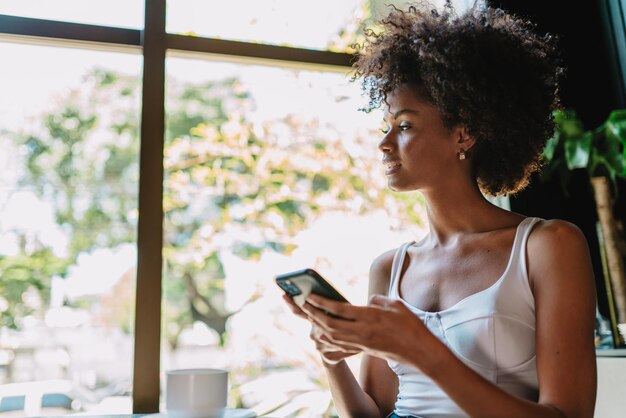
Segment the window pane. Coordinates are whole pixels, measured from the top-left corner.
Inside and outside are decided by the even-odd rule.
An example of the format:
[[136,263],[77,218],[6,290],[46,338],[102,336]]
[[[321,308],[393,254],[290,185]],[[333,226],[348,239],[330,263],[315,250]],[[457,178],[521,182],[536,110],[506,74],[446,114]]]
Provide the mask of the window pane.
[[[247,0],[217,1],[195,0],[167,0],[167,32],[235,40],[341,52],[350,51],[350,45],[360,38],[363,22],[371,22],[387,13],[391,4],[401,6],[411,2],[407,0],[319,0],[315,1],[273,0],[269,1]],[[452,2],[461,10],[474,0],[457,0]],[[434,0],[433,4],[441,5],[445,0]]]
[[3,174],[0,178],[0,359],[0,413],[15,413],[19,416],[58,415],[84,411],[96,413],[129,413],[132,370],[138,174],[138,127],[141,57],[134,55],[0,43],[3,64],[0,68],[0,164]]
[[331,406],[328,386],[306,324],[287,310],[273,275],[310,266],[332,281],[353,303],[366,303],[369,264],[379,254],[424,234],[424,209],[419,193],[394,194],[387,190],[379,149],[381,112],[366,114],[357,110],[366,104],[357,85],[344,74],[169,58],[167,62],[167,132],[165,168],[164,320],[162,354],[163,370],[193,367],[227,367],[231,372],[230,406],[256,407],[259,413],[275,408],[271,416],[288,416],[297,406],[303,408],[302,416],[321,416]]
[[109,26],[132,28],[140,29],[144,27],[144,0],[38,0],[0,0],[0,14],[4,14],[43,19]]

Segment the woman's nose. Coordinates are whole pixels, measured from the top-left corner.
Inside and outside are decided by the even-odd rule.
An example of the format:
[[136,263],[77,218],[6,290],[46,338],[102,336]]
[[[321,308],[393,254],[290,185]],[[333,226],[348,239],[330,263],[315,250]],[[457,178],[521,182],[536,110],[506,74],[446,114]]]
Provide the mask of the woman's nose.
[[386,153],[390,152],[393,148],[393,145],[390,136],[390,132],[387,132],[379,143],[378,146],[379,150]]

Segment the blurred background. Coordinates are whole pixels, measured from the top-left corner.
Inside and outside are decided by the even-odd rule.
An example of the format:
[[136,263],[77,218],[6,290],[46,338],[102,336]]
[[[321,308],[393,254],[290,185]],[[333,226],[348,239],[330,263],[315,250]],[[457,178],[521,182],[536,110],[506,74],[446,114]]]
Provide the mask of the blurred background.
[[[165,56],[162,204],[162,240],[161,259],[153,259],[162,272],[153,282],[163,294],[146,302],[160,307],[159,374],[171,368],[221,367],[231,370],[230,406],[248,408],[277,417],[334,415],[327,382],[306,323],[286,310],[272,276],[307,266],[317,269],[355,303],[366,303],[369,264],[378,254],[426,234],[424,202],[419,194],[393,194],[386,189],[378,148],[381,113],[358,111],[368,103],[350,77],[349,59],[366,26],[389,11],[389,5],[405,6],[407,1],[350,0],[306,2],[283,0],[251,1],[167,0],[166,32],[190,40],[234,41],[227,53],[170,49]],[[162,146],[141,136],[144,59],[141,48],[91,42],[74,42],[72,30],[126,36],[139,38],[144,28],[145,4],[140,0],[0,0],[0,335],[0,417],[75,414],[120,414],[133,412],[133,374],[137,343],[135,304],[137,286],[138,230],[141,216],[159,208],[138,208],[142,149]],[[622,99],[614,77],[605,77],[611,58],[600,1],[575,14],[564,1],[533,7],[512,1],[497,4],[540,21],[542,29],[559,32],[566,39],[564,52],[574,62],[564,97],[565,104],[577,107],[588,124],[597,124]],[[584,227],[588,214],[554,187],[536,180],[529,191],[498,203],[530,215],[571,219]],[[288,58],[304,50],[345,61],[344,65]],[[284,59],[255,59],[255,52],[238,55],[235,51],[265,51],[265,47]],[[583,64],[576,57],[595,62],[593,75],[578,71]],[[475,2],[454,1],[459,13]],[[60,28],[58,37],[32,33]],[[580,27],[581,36],[597,41],[569,40]],[[359,356],[350,359],[351,368],[358,369]],[[591,86],[589,91],[574,93],[581,85]],[[142,181],[160,184],[161,178],[146,179]],[[602,274],[597,257],[593,266]]]

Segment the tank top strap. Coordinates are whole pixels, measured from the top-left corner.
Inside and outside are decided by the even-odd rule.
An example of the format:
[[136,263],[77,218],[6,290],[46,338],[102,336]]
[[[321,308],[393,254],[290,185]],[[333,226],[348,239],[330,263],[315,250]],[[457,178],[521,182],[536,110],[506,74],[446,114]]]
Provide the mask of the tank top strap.
[[398,296],[396,283],[397,284],[402,271],[402,268],[407,251],[410,246],[415,243],[415,241],[411,241],[403,244],[396,250],[392,263],[391,275],[388,293],[388,296],[392,298],[397,298]]
[[[523,220],[519,224],[516,232],[510,256],[509,265],[507,269],[515,269],[521,272],[521,277],[524,277],[527,285],[528,275],[526,261],[526,247],[529,235],[533,228],[543,218],[533,217],[528,217]],[[399,297],[397,286],[402,271],[402,267],[409,247],[415,243],[415,241],[411,241],[403,244],[396,250],[392,263],[391,275],[388,292],[388,297],[395,298]]]
[[529,217],[524,219],[520,225],[515,241],[512,257],[513,260],[517,261],[521,274],[524,279],[528,280],[528,272],[526,258],[526,250],[528,239],[533,228],[537,223],[543,220],[542,218],[534,217]]

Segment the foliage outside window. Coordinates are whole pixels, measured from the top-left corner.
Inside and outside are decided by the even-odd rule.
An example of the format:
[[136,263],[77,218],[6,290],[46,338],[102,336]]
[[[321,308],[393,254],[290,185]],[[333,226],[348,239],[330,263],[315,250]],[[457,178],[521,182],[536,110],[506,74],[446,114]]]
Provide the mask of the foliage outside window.
[[[386,189],[377,143],[380,139],[379,124],[381,114],[362,115],[357,110],[362,103],[357,86],[345,75],[179,60],[178,65],[199,75],[194,81],[179,81],[173,76],[168,77],[167,134],[165,165],[164,334],[163,359],[165,368],[192,367],[226,367],[231,370],[232,406],[257,407],[258,413],[274,409],[271,416],[282,416],[299,404],[300,415],[324,415],[332,405],[323,370],[308,335],[308,327],[286,310],[272,276],[305,265],[319,269],[357,302],[366,303],[368,265],[378,253],[422,233],[423,205],[417,194],[393,194]],[[264,91],[262,86],[275,85],[271,80],[281,80],[284,91]]]
[[[337,116],[352,118],[363,102],[344,74],[232,65],[225,70],[214,62],[205,77],[184,79],[195,64],[186,66],[182,72],[171,71],[168,82],[164,209],[164,294],[162,367],[229,367],[233,373],[232,406],[257,407],[260,413],[271,410],[273,416],[328,414],[331,409],[328,387],[305,325],[286,311],[272,275],[306,265],[317,268],[356,302],[365,302],[369,262],[381,252],[423,233],[423,206],[419,194],[390,194],[385,185],[377,146],[380,115],[373,114],[340,121]],[[59,379],[69,383],[55,415],[78,410],[130,413],[130,356],[120,361],[120,354],[132,351],[137,212],[140,84],[137,76],[110,66],[95,65],[82,72],[80,85],[65,86],[46,75],[76,71],[81,57],[65,62],[61,56],[48,56],[36,67],[40,73],[30,78],[32,85],[59,87],[57,95],[39,100],[37,108],[25,103],[28,117],[18,126],[0,126],[0,160],[10,168],[3,180],[0,206],[3,216],[0,225],[0,382]],[[371,22],[381,8],[378,1],[356,1],[346,19],[317,48],[347,52],[359,35],[358,23]],[[33,207],[44,207],[58,244],[28,228]],[[51,367],[32,374],[32,364],[16,355],[36,325],[48,326],[31,341],[30,352]],[[262,101],[265,71],[274,72],[273,93],[287,105],[279,113]],[[76,351],[50,344],[59,342],[94,343],[91,349]],[[17,223],[7,223],[8,203],[17,208]],[[176,68],[176,60],[168,58],[168,70]],[[266,388],[273,388],[274,398],[266,397]],[[29,197],[14,203],[20,193]],[[94,281],[106,270],[106,279]],[[110,359],[117,360],[117,368],[110,366]],[[117,346],[104,353],[114,340]],[[51,64],[64,63],[65,70]],[[121,367],[126,375],[115,374]]]
[[[357,300],[365,301],[366,271],[375,252],[413,236],[423,210],[418,195],[392,195],[385,187],[377,148],[379,115],[360,115],[356,121],[334,124],[315,114],[288,113],[265,116],[255,96],[253,74],[263,70],[251,66],[245,80],[226,75],[209,82],[168,81],[168,109],[165,169],[165,257],[164,364],[173,366],[185,359],[203,361],[205,366],[226,366],[233,369],[233,402],[243,406],[258,405],[260,391],[251,388],[288,370],[300,377],[300,384],[284,390],[286,395],[295,391],[305,400],[317,394],[323,398],[324,412],[329,406],[329,396],[305,327],[286,312],[271,276],[306,260],[325,273]],[[33,123],[3,131],[3,144],[17,156],[13,163],[20,168],[14,187],[25,187],[40,201],[50,202],[54,223],[66,239],[65,252],[57,253],[27,233],[15,239],[21,245],[15,254],[2,253],[3,341],[23,341],[26,317],[43,323],[61,312],[80,312],[93,327],[90,336],[97,343],[99,327],[118,330],[126,348],[132,344],[132,325],[134,268],[119,272],[100,288],[91,283],[91,294],[73,295],[67,284],[93,271],[93,256],[100,254],[100,263],[122,264],[134,242],[137,218],[136,199],[138,164],[138,99],[140,87],[136,77],[103,67],[94,67],[86,73],[81,84],[58,95],[56,104],[33,116]],[[325,95],[337,88],[337,96],[329,95],[323,105],[346,102],[354,116],[360,103],[356,84],[349,89],[348,77],[341,74],[320,74],[271,69],[298,87],[303,98],[325,83]],[[100,395],[82,398],[67,407],[97,411],[109,395],[129,396],[130,382],[102,371],[103,363],[75,382]],[[11,381],[74,378],[75,352],[59,361],[56,369],[38,377],[24,373],[23,362],[13,364]],[[357,247],[351,232],[360,227],[382,235],[365,237],[376,245]],[[355,247],[335,256],[316,247],[341,242]],[[86,325],[77,321],[47,335],[77,335]],[[336,236],[328,235],[326,244],[311,233],[332,222]],[[257,265],[266,269],[244,278],[240,273]],[[336,228],[337,219],[353,229]],[[128,401],[116,411],[128,412]],[[276,270],[267,270],[268,258]],[[85,351],[80,361],[90,361]],[[396,217],[404,211],[410,218]],[[339,264],[351,257],[353,263]],[[250,320],[256,327],[250,334]]]
[[[0,44],[0,49],[8,60],[2,69],[2,90],[7,94],[0,99],[0,149],[3,174],[0,190],[0,358],[0,414],[23,413],[29,416],[42,414],[41,406],[46,405],[46,413],[59,414],[102,407],[113,399],[124,399],[115,406],[119,412],[130,412],[133,337],[138,171],[139,58],[131,56],[45,47]],[[108,71],[97,64],[104,61],[108,63]],[[42,62],[47,62],[47,74],[42,69]]]

